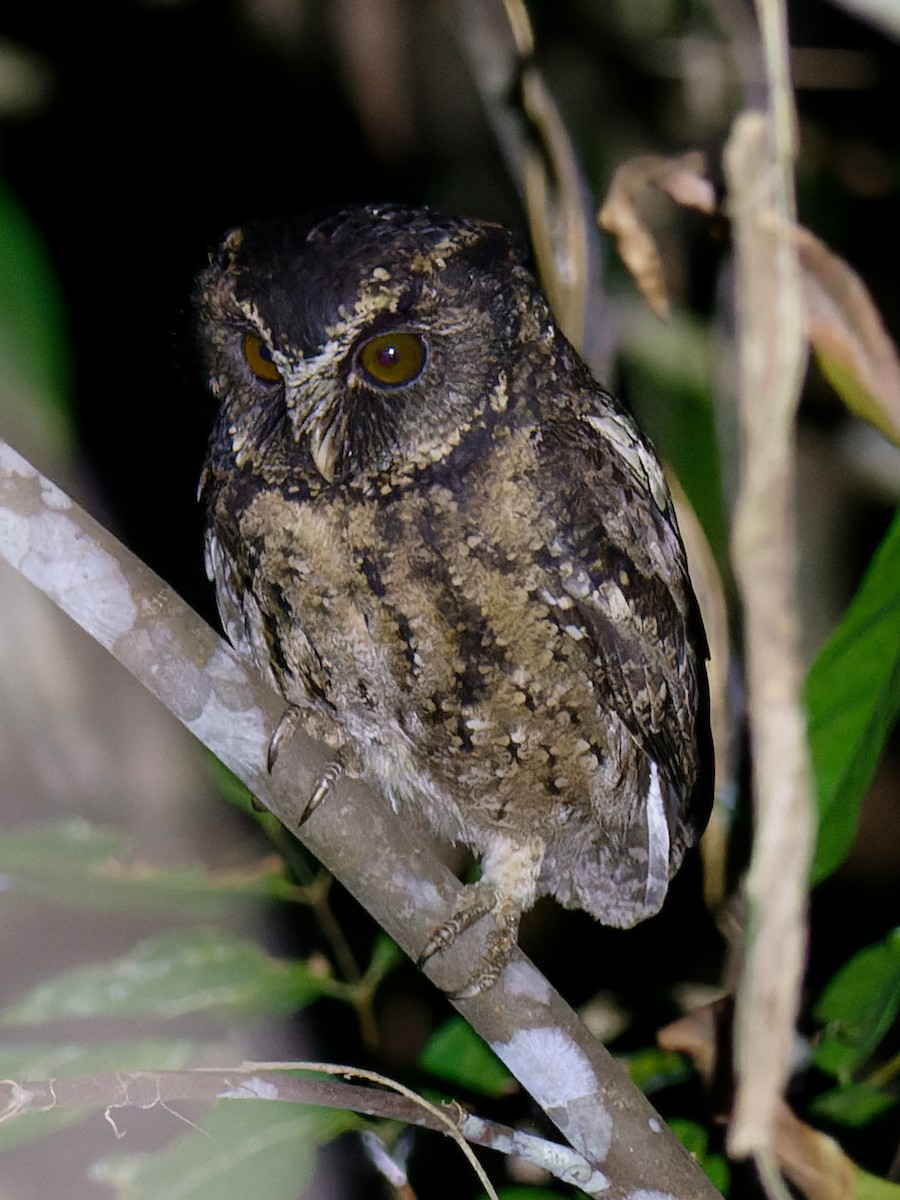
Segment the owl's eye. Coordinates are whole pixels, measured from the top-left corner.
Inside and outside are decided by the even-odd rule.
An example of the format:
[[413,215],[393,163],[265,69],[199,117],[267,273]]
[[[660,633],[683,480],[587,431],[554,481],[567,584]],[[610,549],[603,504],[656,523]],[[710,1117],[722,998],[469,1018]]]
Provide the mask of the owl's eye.
[[413,381],[424,369],[427,359],[427,343],[418,333],[396,331],[375,336],[362,344],[357,352],[356,360],[371,383],[381,387],[398,387]]
[[260,336],[256,333],[246,332],[243,338],[243,352],[248,365],[255,376],[266,382],[275,382],[280,381],[282,377],[278,368],[273,360],[271,351]]

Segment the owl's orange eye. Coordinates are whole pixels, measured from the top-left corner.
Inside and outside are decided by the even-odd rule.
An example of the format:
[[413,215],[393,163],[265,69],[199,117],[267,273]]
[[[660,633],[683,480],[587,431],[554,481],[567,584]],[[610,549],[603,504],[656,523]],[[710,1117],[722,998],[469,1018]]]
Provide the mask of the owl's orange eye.
[[243,338],[243,352],[246,360],[251,370],[256,377],[266,382],[275,382],[281,380],[281,374],[272,357],[271,350],[257,333],[246,332]]
[[357,362],[370,381],[379,387],[398,387],[414,380],[423,370],[427,360],[427,344],[420,335],[412,332],[396,331],[375,336],[361,345],[357,353]]

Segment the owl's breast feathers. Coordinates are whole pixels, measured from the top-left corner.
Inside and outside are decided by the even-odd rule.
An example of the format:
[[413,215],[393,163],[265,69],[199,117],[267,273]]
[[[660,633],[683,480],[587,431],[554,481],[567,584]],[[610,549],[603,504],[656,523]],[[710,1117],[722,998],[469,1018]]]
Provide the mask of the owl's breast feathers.
[[[212,533],[208,551],[227,630],[292,703],[331,712],[371,766],[373,784],[422,811],[435,829],[485,854],[500,835],[539,837],[545,848],[538,888],[611,924],[627,926],[658,910],[686,848],[696,841],[708,817],[711,788],[702,761],[709,751],[704,638],[670,501],[658,463],[627,417],[594,383],[583,383],[553,395],[509,397],[486,413],[446,455],[380,495],[349,482],[304,498],[287,472],[267,481],[252,462],[236,473],[211,472],[206,483]],[[545,376],[543,389],[559,387]]]

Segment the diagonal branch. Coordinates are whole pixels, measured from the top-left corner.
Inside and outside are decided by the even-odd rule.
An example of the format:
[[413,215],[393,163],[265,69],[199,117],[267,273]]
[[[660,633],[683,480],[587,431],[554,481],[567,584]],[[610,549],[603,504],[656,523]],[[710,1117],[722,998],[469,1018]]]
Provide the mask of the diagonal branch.
[[[265,803],[287,828],[296,831],[306,803],[329,763],[327,750],[299,730],[287,740],[271,775],[266,765],[271,736],[284,713],[284,702],[164,583],[99,524],[6,444],[0,441],[0,554],[115,656]],[[455,1004],[593,1169],[577,1183],[587,1194],[665,1200],[714,1200],[719,1194],[625,1073],[523,954],[517,952],[493,988]],[[303,826],[299,836],[408,954],[415,958],[436,926],[450,915],[460,885],[433,854],[425,838],[356,780],[342,780]],[[472,957],[481,951],[486,931],[474,927],[426,965],[426,974],[440,987],[450,992],[470,977]]]

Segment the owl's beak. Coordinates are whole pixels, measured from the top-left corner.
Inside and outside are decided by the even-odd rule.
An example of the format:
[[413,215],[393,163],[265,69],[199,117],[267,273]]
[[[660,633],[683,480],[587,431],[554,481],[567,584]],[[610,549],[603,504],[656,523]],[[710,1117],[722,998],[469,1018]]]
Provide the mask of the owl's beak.
[[335,429],[336,421],[327,426],[320,424],[314,426],[309,435],[309,446],[311,455],[318,471],[329,484],[333,483],[338,450],[335,437]]

